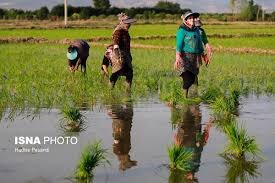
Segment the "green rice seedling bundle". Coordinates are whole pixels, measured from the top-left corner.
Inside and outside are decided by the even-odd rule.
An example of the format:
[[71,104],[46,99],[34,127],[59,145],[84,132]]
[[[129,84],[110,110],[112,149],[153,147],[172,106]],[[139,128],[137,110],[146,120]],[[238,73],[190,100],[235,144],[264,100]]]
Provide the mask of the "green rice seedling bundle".
[[235,158],[245,158],[245,155],[251,155],[254,157],[259,156],[261,151],[259,147],[254,138],[249,136],[246,129],[242,126],[239,126],[237,122],[236,121],[232,121],[232,122],[228,124],[224,127],[224,131],[227,137],[228,141],[228,142],[223,153],[227,155],[231,156]]
[[85,130],[86,126],[86,122],[85,117],[80,111],[78,108],[74,107],[66,106],[68,107],[64,107],[61,111],[61,115],[63,116],[60,120],[60,124],[61,128],[67,132],[79,132]]
[[100,165],[110,164],[110,163],[107,159],[107,150],[102,148],[101,143],[100,141],[95,141],[95,142],[86,146],[84,150],[82,151],[81,156],[76,169],[75,172],[75,178],[84,182],[90,182],[94,176],[94,172],[96,167]]
[[177,169],[185,172],[189,170],[191,165],[190,165],[193,153],[189,150],[185,148],[175,145],[173,145],[169,147],[168,146],[167,151],[169,159],[169,163],[170,167],[172,170],[176,170]]

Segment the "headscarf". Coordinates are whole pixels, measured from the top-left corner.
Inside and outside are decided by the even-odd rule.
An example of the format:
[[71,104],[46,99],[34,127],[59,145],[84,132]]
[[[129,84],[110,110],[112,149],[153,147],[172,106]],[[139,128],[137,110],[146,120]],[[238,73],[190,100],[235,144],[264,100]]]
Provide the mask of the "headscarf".
[[131,24],[135,22],[136,22],[136,20],[131,18],[124,13],[121,13],[117,15],[119,20],[119,22],[117,26],[115,28],[113,32],[113,33],[118,30],[121,29],[123,29],[128,30],[127,25],[127,24]]
[[187,20],[187,18],[190,16],[194,16],[192,17],[197,18],[201,15],[199,13],[190,11],[186,11],[188,12],[184,12],[186,13],[182,15],[181,18],[182,19],[184,24],[191,29],[195,26],[193,24],[193,26],[188,23]]

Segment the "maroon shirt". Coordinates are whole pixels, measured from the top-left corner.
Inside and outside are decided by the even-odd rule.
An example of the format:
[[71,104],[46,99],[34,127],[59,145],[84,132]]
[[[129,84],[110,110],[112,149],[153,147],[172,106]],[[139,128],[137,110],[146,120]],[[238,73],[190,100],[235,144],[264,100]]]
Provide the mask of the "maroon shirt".
[[118,45],[121,50],[126,52],[127,53],[131,55],[130,48],[130,36],[128,30],[123,29],[119,29],[115,31],[113,35],[113,41],[114,45]]

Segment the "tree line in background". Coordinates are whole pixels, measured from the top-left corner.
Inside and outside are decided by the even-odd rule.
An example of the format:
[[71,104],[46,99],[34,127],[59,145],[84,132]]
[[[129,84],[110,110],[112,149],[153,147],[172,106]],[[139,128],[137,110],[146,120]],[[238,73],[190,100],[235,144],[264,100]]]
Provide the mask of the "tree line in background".
[[[107,17],[111,17],[115,18],[116,15],[121,12],[125,12],[129,15],[138,19],[178,19],[179,16],[189,10],[188,8],[182,9],[179,4],[167,1],[160,1],[153,7],[145,7],[125,8],[111,7],[109,0],[93,0],[93,6],[79,7],[68,6],[68,15],[71,20],[88,19],[95,16],[99,16],[103,18]],[[206,19],[213,19],[223,21],[264,21],[275,21],[275,10],[271,13],[266,13],[260,5],[255,4],[253,0],[230,0],[229,5],[231,9],[231,13],[205,13],[201,15]],[[56,20],[64,18],[64,4],[60,4],[55,6],[50,10],[45,6],[39,9],[31,11],[29,10],[25,11],[20,9],[0,9],[0,19],[26,19],[31,20],[35,19],[44,20],[50,19],[51,20]]]

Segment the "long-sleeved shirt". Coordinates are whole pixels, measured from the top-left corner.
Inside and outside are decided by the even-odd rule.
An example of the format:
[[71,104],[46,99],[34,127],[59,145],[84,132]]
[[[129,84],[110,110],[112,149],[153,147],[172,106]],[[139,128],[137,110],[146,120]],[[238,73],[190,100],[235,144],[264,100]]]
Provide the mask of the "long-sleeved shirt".
[[191,29],[185,26],[181,26],[178,30],[176,36],[176,51],[178,52],[182,52],[198,54],[202,54],[203,52],[203,45],[201,37],[199,32],[197,28]]
[[130,37],[129,32],[125,29],[119,29],[115,31],[113,35],[113,43],[114,45],[118,45],[120,50],[124,51],[129,54],[131,53],[130,50]]

